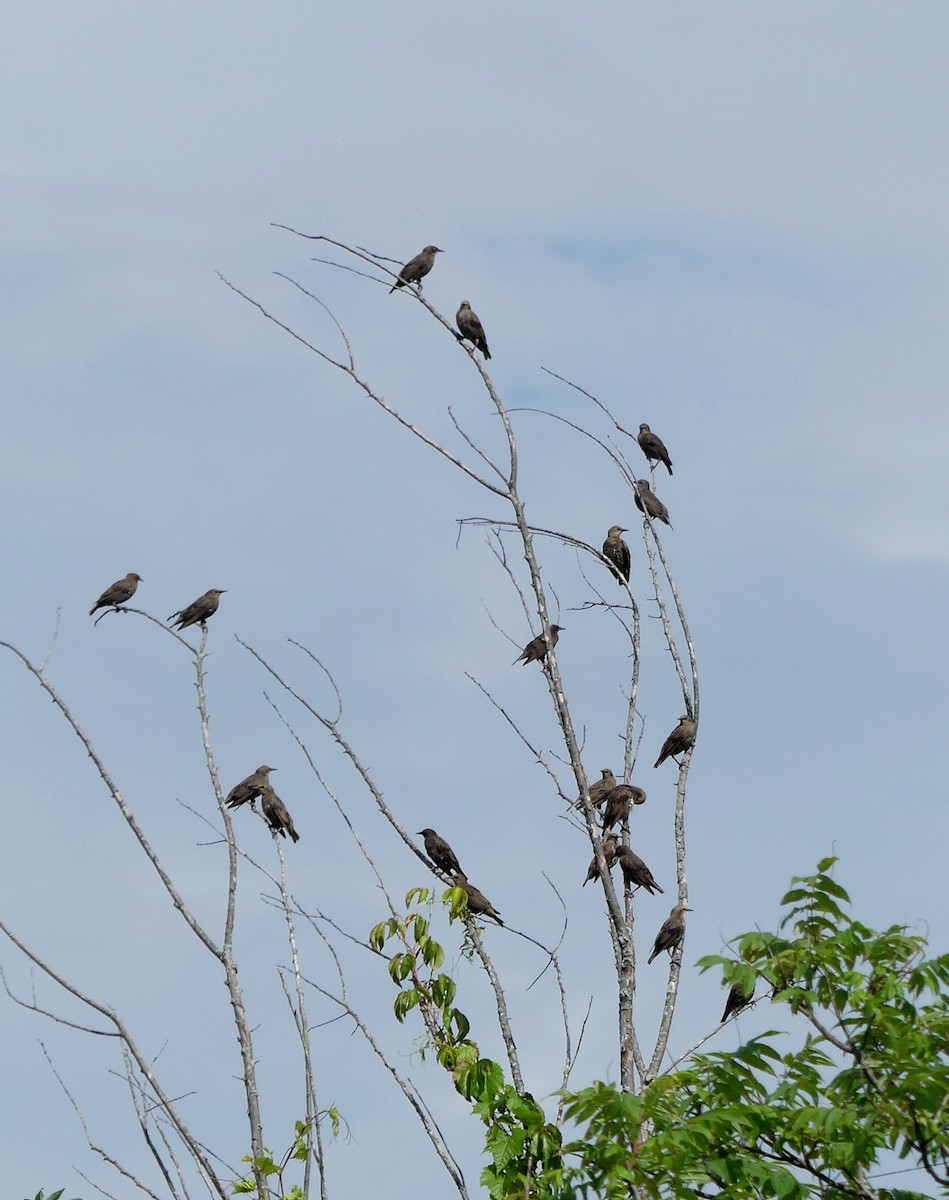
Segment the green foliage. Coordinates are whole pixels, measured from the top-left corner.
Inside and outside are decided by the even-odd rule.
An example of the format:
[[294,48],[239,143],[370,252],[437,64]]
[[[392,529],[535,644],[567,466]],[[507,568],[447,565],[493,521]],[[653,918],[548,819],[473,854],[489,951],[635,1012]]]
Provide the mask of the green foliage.
[[894,1152],[931,1171],[931,1179],[949,1193],[949,1009],[947,1003],[949,956],[924,959],[925,939],[898,926],[877,933],[850,917],[848,893],[828,874],[835,860],[826,858],[813,876],[796,879],[782,901],[785,911],[777,933],[752,932],[735,939],[737,961],[709,955],[698,965],[722,969],[724,984],[740,983],[748,993],[759,980],[803,1022],[803,1035],[792,1049],[790,1035],[768,1031],[732,1050],[694,1055],[686,1067],[660,1077],[634,1097],[602,1083],[566,1097],[566,1115],[583,1132],[563,1149],[568,1165],[563,1177],[576,1195],[621,1196],[634,1184],[650,1197],[726,1196],[738,1200],[766,1197],[795,1200],[816,1196],[911,1196],[915,1193],[875,1191],[865,1181],[883,1155]]
[[[41,1189],[32,1200],[60,1200],[64,1195],[65,1189],[61,1189],[46,1196],[43,1190]],[[25,1200],[30,1200],[30,1198],[25,1198]]]
[[[312,1124],[304,1121],[295,1122],[293,1141],[278,1164],[270,1150],[255,1158],[246,1156],[241,1160],[252,1165],[255,1174],[234,1183],[232,1191],[236,1195],[254,1195],[257,1191],[256,1175],[263,1176],[268,1180],[275,1179],[277,1187],[276,1195],[282,1200],[307,1200],[300,1185],[294,1185],[285,1191],[284,1171],[291,1162],[306,1162],[312,1153],[311,1143],[313,1131]],[[339,1135],[340,1119],[338,1110],[333,1106],[319,1114],[319,1120],[329,1120],[334,1138]]]
[[[483,1185],[494,1200],[629,1200],[633,1188],[645,1200],[694,1200],[699,1196],[739,1200],[876,1197],[880,1200],[919,1200],[924,1193],[873,1188],[866,1178],[893,1154],[924,1170],[943,1196],[949,1192],[949,955],[926,959],[926,939],[899,926],[875,932],[851,917],[849,895],[830,875],[835,859],[820,862],[814,875],[795,879],[782,901],[784,912],[776,933],[752,931],[734,940],[735,957],[706,956],[699,967],[719,969],[725,985],[739,984],[749,997],[763,981],[767,995],[792,1015],[792,1032],[767,1031],[731,1050],[695,1054],[684,1067],[659,1076],[634,1096],[602,1081],[562,1097],[568,1138],[531,1095],[518,1095],[499,1064],[480,1056],[466,1018],[455,1008],[456,984],[440,971],[445,955],[432,943],[428,919],[418,911],[375,927],[374,944],[379,951],[392,938],[401,944],[388,966],[399,991],[395,1005],[399,1020],[416,1009],[424,1016],[427,1042],[486,1128]],[[458,888],[443,897],[453,919],[465,911]],[[417,888],[409,896],[430,907],[429,893]]]

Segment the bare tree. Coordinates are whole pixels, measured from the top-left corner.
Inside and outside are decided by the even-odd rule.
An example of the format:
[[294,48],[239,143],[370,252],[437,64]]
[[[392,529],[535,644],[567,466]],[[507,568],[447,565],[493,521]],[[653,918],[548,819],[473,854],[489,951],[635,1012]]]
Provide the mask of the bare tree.
[[[442,950],[430,933],[440,891],[465,931],[461,951],[479,961],[491,996],[507,1072],[518,1095],[530,1094],[508,994],[490,948],[494,936],[524,939],[542,974],[551,967],[564,1030],[562,1085],[567,1086],[579,1046],[570,1021],[571,981],[563,976],[558,952],[522,930],[488,882],[483,884],[510,928],[485,931],[479,918],[499,916],[473,879],[432,864],[347,734],[340,687],[315,651],[293,641],[293,655],[315,672],[316,701],[251,643],[238,639],[249,668],[277,691],[264,693],[274,716],[305,761],[315,786],[347,828],[386,915],[371,935],[353,928],[342,902],[326,912],[292,862],[311,837],[298,805],[290,801],[303,837],[299,848],[273,835],[274,864],[266,866],[242,846],[235,824],[257,820],[253,799],[273,794],[266,781],[246,794],[252,805],[233,812],[226,800],[255,778],[241,773],[221,787],[205,689],[208,628],[202,621],[197,647],[146,612],[123,603],[123,611],[151,623],[191,656],[200,734],[214,808],[190,810],[224,849],[226,865],[218,882],[224,917],[217,931],[198,916],[146,834],[145,824],[118,788],[88,734],[51,682],[47,670],[9,642],[0,643],[31,675],[81,742],[140,854],[154,872],[187,933],[220,973],[235,1033],[246,1114],[247,1172],[207,1146],[207,1136],[162,1079],[141,1037],[108,1002],[77,987],[6,921],[0,927],[10,942],[54,988],[78,1002],[88,1015],[77,1023],[36,996],[7,988],[16,1001],[62,1024],[116,1039],[145,1146],[154,1163],[158,1185],[125,1168],[118,1152],[88,1137],[101,1159],[146,1195],[189,1196],[197,1181],[221,1200],[244,1173],[262,1198],[287,1191],[284,1173],[300,1162],[302,1195],[330,1195],[323,1130],[339,1116],[322,1102],[323,1085],[314,1036],[326,1023],[308,1014],[308,1000],[334,1012],[326,1018],[357,1032],[398,1092],[461,1197],[469,1195],[463,1172],[430,1103],[397,1063],[351,989],[346,954],[375,959],[397,984],[409,983],[399,1020],[417,1008],[424,1032],[421,1053],[434,1049],[445,1066],[469,1035],[439,967]],[[641,542],[647,567],[624,577],[596,543],[613,521],[606,513],[592,544],[573,531],[529,521],[521,484],[522,457],[531,451],[531,437],[516,437],[517,412],[507,408],[486,369],[486,357],[458,340],[450,321],[414,286],[401,293],[465,355],[501,434],[491,450],[479,443],[466,416],[447,408],[453,441],[434,435],[361,373],[347,329],[322,298],[295,280],[280,276],[331,319],[337,341],[335,351],[304,335],[232,283],[226,285],[309,351],[319,367],[340,373],[359,395],[474,486],[489,512],[457,516],[459,533],[482,529],[486,547],[525,617],[522,627],[503,631],[514,647],[538,645],[530,671],[542,673],[557,734],[549,745],[538,745],[521,714],[470,673],[494,714],[540,769],[551,799],[549,819],[569,821],[578,835],[578,866],[594,857],[587,877],[600,880],[612,956],[617,1022],[618,1083],[625,1092],[637,1093],[658,1074],[668,1048],[678,995],[685,930],[670,946],[664,1004],[657,1028],[648,1031],[637,1019],[637,955],[649,952],[656,921],[637,926],[636,878],[626,870],[614,879],[612,853],[591,791],[589,770],[612,774],[629,795],[642,791],[643,699],[640,694],[641,604],[655,605],[664,647],[688,717],[698,728],[699,696],[696,657],[680,596],[649,505],[642,511]],[[264,903],[281,915],[286,959],[275,972],[299,1049],[299,1120],[293,1135],[266,1122],[256,1043],[258,1020],[249,1014],[242,990],[251,976],[237,937],[248,877],[261,883]],[[570,583],[585,590],[565,633],[581,645],[583,622],[603,621],[630,665],[613,723],[621,751],[609,768],[584,761],[584,717],[577,718],[558,659],[559,599],[541,556],[546,545],[571,554]],[[414,858],[418,876],[434,873],[436,890],[413,891],[403,900],[395,895],[350,794],[341,795],[320,764],[332,749],[394,836]],[[590,401],[589,419],[578,422],[535,409],[524,420],[560,423],[570,436],[592,446],[627,491],[629,518],[644,492],[625,454],[637,437],[618,422],[607,405],[567,380],[561,382]],[[315,261],[355,275],[382,297],[399,286],[407,268],[366,250],[290,231],[329,248],[334,257]],[[688,911],[685,813],[694,736],[675,760],[673,842],[676,866],[676,910]],[[656,713],[648,728],[647,767],[669,716]],[[630,845],[630,804],[613,815],[621,845]],[[268,1150],[277,1136],[291,1147],[283,1157]],[[549,902],[569,913],[569,906],[554,888]]]

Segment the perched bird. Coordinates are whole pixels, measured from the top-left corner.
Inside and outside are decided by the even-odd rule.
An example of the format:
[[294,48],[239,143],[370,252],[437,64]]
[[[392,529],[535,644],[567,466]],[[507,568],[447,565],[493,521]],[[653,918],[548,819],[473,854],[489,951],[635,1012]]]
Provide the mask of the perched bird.
[[747,993],[741,983],[733,983],[730,989],[720,1023],[725,1023],[732,1015],[738,1013],[750,1004],[754,996],[754,988]]
[[680,719],[680,724],[668,735],[663,744],[659,756],[654,765],[654,769],[667,759],[684,752],[694,744],[697,726],[696,721],[686,713]]
[[263,812],[272,833],[286,837],[288,833],[293,842],[297,842],[299,838],[289,813],[283,802],[268,784],[264,784],[260,789],[260,793]]
[[266,765],[262,765],[257,768],[255,772],[233,787],[225,799],[225,804],[232,809],[236,809],[249,801],[252,807],[256,807],[254,803],[261,794],[263,788],[269,786],[269,773],[276,769]]
[[602,547],[602,554],[609,562],[612,570],[621,586],[629,581],[631,561],[629,547],[620,535],[627,530],[615,524],[609,529],[607,537]]
[[418,282],[421,288],[420,280],[430,272],[434,264],[436,254],[443,251],[433,245],[429,245],[401,268],[398,277],[390,290],[390,294],[395,290],[408,284]]
[[456,314],[456,324],[462,336],[462,340],[466,339],[472,342],[477,349],[481,351],[486,360],[490,360],[491,356],[488,347],[484,330],[480,320],[471,308],[469,300],[463,300]]
[[208,618],[216,612],[218,608],[220,595],[224,593],[224,589],[211,589],[185,608],[167,619],[180,630],[199,623],[203,626]]
[[639,805],[646,801],[646,793],[642,788],[629,784],[619,784],[606,795],[603,813],[603,827],[604,831],[627,819],[633,805]]
[[545,635],[541,634],[530,641],[512,665],[522,661],[524,665],[545,659],[549,649],[557,645],[559,638],[559,632],[564,628],[555,624],[550,626],[550,640],[549,644]]
[[[601,769],[601,779],[588,786],[591,802],[596,807],[600,807],[609,792],[617,785],[614,773],[608,769]],[[583,799],[582,792],[571,807],[578,808],[582,806]]]
[[648,514],[651,518],[659,520],[671,527],[668,509],[653,493],[647,481],[639,479],[636,483],[637,492],[634,497],[636,506],[643,512]]
[[639,433],[636,440],[650,463],[657,461],[664,464],[670,476],[673,474],[671,461],[667,450],[661,439],[651,431],[648,424],[642,423],[639,427]]
[[468,895],[468,911],[473,914],[489,916],[503,927],[504,923],[500,915],[487,898],[459,872],[456,876],[454,886],[462,888]]
[[99,608],[110,607],[118,607],[126,602],[133,596],[142,577],[133,572],[116,582],[103,592],[90,610],[89,615],[93,615]]
[[650,870],[640,857],[634,853],[630,847],[624,844],[618,848],[615,857],[620,866],[626,884],[633,888],[644,887],[650,894],[663,893],[664,889],[656,882]]
[[424,837],[425,851],[434,864],[440,869],[450,875],[457,874],[463,874],[456,856],[448,843],[431,828],[427,828],[417,832]]
[[661,927],[656,937],[652,952],[647,961],[648,965],[664,950],[669,950],[671,956],[673,950],[682,942],[685,931],[684,913],[693,910],[683,905],[677,905],[672,908],[669,916]]
[[[617,836],[611,834],[603,840],[603,851],[607,869],[611,869],[616,858],[618,842]],[[594,855],[587,872],[583,885],[597,878],[599,873],[596,855]]]

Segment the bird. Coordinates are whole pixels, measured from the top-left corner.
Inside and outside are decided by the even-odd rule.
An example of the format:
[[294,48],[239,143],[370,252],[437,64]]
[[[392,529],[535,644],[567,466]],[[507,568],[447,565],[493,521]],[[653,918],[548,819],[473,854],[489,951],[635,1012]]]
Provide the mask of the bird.
[[260,793],[263,812],[272,833],[286,837],[288,833],[294,843],[300,840],[296,831],[291,817],[284,803],[268,784],[263,784],[260,789]]
[[468,897],[467,905],[469,913],[488,916],[494,920],[503,927],[504,923],[500,915],[487,898],[473,885],[469,882],[464,874],[459,872],[455,876],[454,886],[462,888],[466,893]]
[[199,623],[203,626],[209,617],[217,611],[219,603],[219,597],[226,590],[220,589],[210,589],[191,604],[168,618],[174,628],[176,624],[179,631],[187,627]]
[[462,336],[462,340],[466,339],[472,342],[477,349],[481,351],[486,360],[490,360],[491,356],[488,347],[484,330],[480,320],[471,308],[469,300],[463,300],[456,314],[456,324]]
[[430,272],[434,264],[436,254],[442,251],[437,246],[429,245],[403,266],[400,271],[398,277],[390,290],[390,294],[395,290],[411,283],[418,283],[421,289],[421,279]]
[[667,450],[661,439],[652,432],[648,424],[640,423],[637,441],[650,463],[657,461],[664,464],[670,476],[673,474],[671,461]]
[[232,809],[236,809],[249,801],[254,809],[256,799],[260,796],[263,788],[269,785],[269,773],[276,769],[266,765],[262,765],[257,768],[255,772],[233,787],[225,799],[225,804]]
[[675,756],[689,749],[694,743],[696,735],[697,723],[689,714],[685,714],[679,718],[680,723],[666,738],[654,766],[656,768],[667,759]]
[[602,546],[602,554],[609,562],[610,566],[621,587],[624,582],[628,583],[630,576],[630,553],[628,545],[620,535],[627,530],[615,524],[609,529],[607,537]]
[[647,961],[647,966],[664,950],[669,950],[671,955],[673,950],[682,942],[685,931],[684,913],[693,910],[683,905],[677,905],[672,908],[669,916],[661,927],[656,937],[652,952]]
[[[603,852],[607,870],[611,869],[616,858],[618,838],[611,834],[603,840]],[[596,878],[599,873],[596,855],[594,854],[588,869],[586,877],[582,886]]]
[[615,861],[619,863],[626,884],[631,887],[644,887],[650,894],[663,893],[664,889],[656,882],[649,868],[637,854],[626,844],[620,846],[616,852]]
[[646,801],[646,793],[642,788],[629,784],[619,784],[606,794],[603,812],[603,827],[604,831],[625,820],[629,815],[632,806],[641,804]]
[[653,493],[647,481],[643,480],[636,480],[636,486],[637,492],[634,498],[636,506],[650,517],[661,521],[671,527],[668,509]]
[[751,1003],[754,995],[754,987],[749,994],[741,983],[737,982],[731,985],[720,1023],[725,1023],[733,1014],[737,1014]]
[[512,665],[521,662],[525,665],[538,661],[544,661],[550,648],[556,646],[559,639],[559,632],[564,628],[555,624],[550,626],[550,639],[549,644],[546,636],[541,634],[530,641]]
[[[602,769],[601,778],[588,787],[591,803],[596,807],[600,806],[608,794],[616,785],[615,774],[609,769]],[[582,807],[583,797],[582,792],[571,807],[578,808]]]
[[143,578],[135,572],[127,574],[123,579],[117,581],[104,591],[90,610],[89,615],[93,615],[100,607],[118,607],[128,601],[136,592],[138,584]]
[[425,852],[436,866],[449,875],[463,874],[456,856],[448,843],[431,828],[427,828],[417,832],[424,837]]

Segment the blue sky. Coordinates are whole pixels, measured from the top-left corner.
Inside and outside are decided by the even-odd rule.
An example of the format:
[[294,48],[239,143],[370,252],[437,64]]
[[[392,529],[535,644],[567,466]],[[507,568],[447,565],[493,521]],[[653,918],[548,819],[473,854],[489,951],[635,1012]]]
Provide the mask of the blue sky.
[[[81,6],[26,5],[5,14],[5,42],[15,49],[3,76],[2,367],[1,637],[40,659],[62,614],[48,673],[83,722],[140,818],[208,919],[221,908],[219,857],[178,799],[213,815],[186,655],[140,619],[86,616],[99,591],[130,570],[143,575],[139,602],[161,619],[212,586],[228,589],[210,629],[212,733],[226,786],[268,760],[303,839],[288,851],[293,890],[363,933],[385,913],[372,881],[262,692],[273,686],[233,638],[240,634],[324,705],[328,689],[285,639],[301,640],[331,667],[345,697],[347,732],[409,829],[434,825],[514,927],[553,940],[561,920],[540,871],[569,893],[572,917],[563,954],[576,1015],[596,996],[579,1080],[615,1073],[608,942],[596,890],[577,891],[590,850],[563,822],[552,789],[464,674],[474,673],[542,745],[556,745],[543,678],[509,662],[530,635],[514,596],[477,531],[456,535],[458,519],[502,512],[367,405],[354,389],[224,287],[218,271],[314,341],[338,348],[329,319],[273,271],[284,272],[325,299],[347,327],[360,368],[402,411],[454,445],[447,405],[490,447],[498,433],[469,362],[417,305],[310,260],[325,253],[271,223],[358,244],[403,262],[430,241],[444,248],[425,294],[448,317],[468,297],[487,329],[494,382],[510,408],[537,408],[605,430],[593,407],[542,371],[546,366],[597,395],[631,428],[646,420],[668,443],[677,473],[658,482],[676,528],[664,539],[696,639],[704,708],[689,790],[690,963],[741,930],[773,921],[783,884],[832,851],[866,921],[920,925],[946,948],[943,644],[949,541],[946,416],[948,11],[940,3],[600,3],[582,10],[487,2],[478,8],[169,3],[153,9],[91,1]],[[222,987],[189,947],[76,742],[12,658],[2,664],[7,815],[0,883],[0,913],[80,985],[125,1009],[179,1090],[215,1112],[208,1131],[234,1160],[244,1151]],[[102,1048],[3,1005],[0,1059],[7,1092],[22,1099],[11,1126],[13,1194],[60,1186],[87,1196],[70,1167],[90,1165],[77,1124],[36,1043],[41,1036],[97,1127],[140,1152]],[[636,525],[618,475],[561,423],[520,412],[523,490],[532,520],[599,544],[610,524]],[[444,1184],[414,1129],[389,1128],[389,1085],[338,1025],[322,1036],[323,1097],[344,1109],[354,1141],[332,1148],[331,1185],[342,1196],[369,1182],[380,1154],[414,1163],[403,1194]],[[571,553],[545,545],[545,570],[565,607],[559,659],[595,772],[617,758],[624,662],[606,622],[572,610],[589,598]],[[271,965],[286,958],[278,925],[247,878],[245,938],[262,1011],[261,1067],[275,1086],[267,1128],[274,1147],[300,1113],[299,1095],[278,1085],[293,1056]],[[555,998],[523,990],[538,969],[518,939],[491,930],[536,1095],[557,1086]],[[403,1066],[436,1096],[474,1186],[478,1143],[459,1102],[387,1018],[387,980],[355,955],[352,980]],[[426,879],[386,830],[326,740],[296,711],[294,719],[399,891]],[[682,711],[670,665],[646,621],[641,702],[646,760]],[[670,891],[672,771],[649,772],[638,849]],[[672,1041],[681,1049],[703,1033],[722,1005],[716,981],[689,971]],[[495,1050],[480,980],[460,963],[487,1050]],[[661,981],[644,976],[639,997],[647,1037],[659,1008]],[[254,854],[270,855],[265,834],[242,812],[238,831]],[[643,549],[633,542],[634,583],[649,610]],[[640,916],[650,938],[668,907],[649,900]],[[30,986],[21,961],[2,952],[11,985]],[[762,1005],[741,1028],[775,1022]]]

